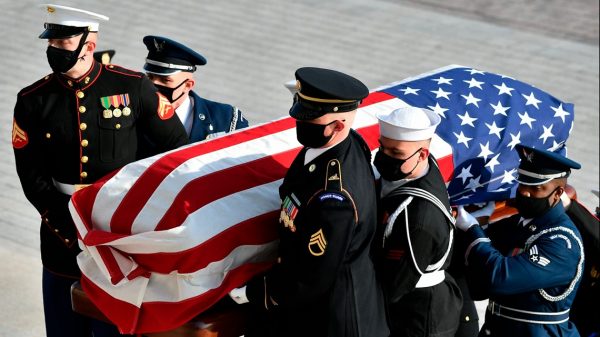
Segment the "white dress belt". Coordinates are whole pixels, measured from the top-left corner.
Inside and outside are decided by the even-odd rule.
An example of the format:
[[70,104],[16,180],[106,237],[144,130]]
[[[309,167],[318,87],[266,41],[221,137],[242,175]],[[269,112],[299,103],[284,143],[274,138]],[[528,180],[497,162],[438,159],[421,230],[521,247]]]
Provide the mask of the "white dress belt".
[[62,193],[67,195],[71,195],[77,191],[86,187],[90,185],[91,184],[67,184],[56,181],[53,177],[53,183],[57,190]]

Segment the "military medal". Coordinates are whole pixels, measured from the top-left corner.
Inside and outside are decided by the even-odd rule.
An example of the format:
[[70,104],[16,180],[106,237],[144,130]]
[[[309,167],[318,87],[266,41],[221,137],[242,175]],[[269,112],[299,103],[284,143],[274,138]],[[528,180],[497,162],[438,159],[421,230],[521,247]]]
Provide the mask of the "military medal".
[[294,224],[294,220],[298,213],[298,209],[296,205],[292,199],[297,200],[293,194],[290,196],[286,196],[282,203],[282,208],[280,214],[280,222],[282,222],[286,228],[290,228],[290,231],[295,232],[296,228]]
[[114,114],[112,115],[116,118],[120,117],[122,113],[121,109],[119,107],[122,105],[123,101],[122,103],[123,98],[122,95],[112,95],[114,96],[110,96],[110,101],[113,107],[115,108],[112,113]]
[[108,119],[108,118],[112,118],[112,110],[110,110],[111,105],[110,100],[111,99],[107,96],[108,97],[102,97],[100,98],[101,104],[105,109],[104,111],[103,109],[103,118]]
[[122,99],[124,107],[122,110],[123,117],[124,116],[129,116],[131,112],[131,109],[128,107],[129,103],[129,98],[128,94],[124,94],[120,96],[122,96]]
[[112,111],[113,116],[117,118],[121,116],[122,112],[119,108],[117,108]]

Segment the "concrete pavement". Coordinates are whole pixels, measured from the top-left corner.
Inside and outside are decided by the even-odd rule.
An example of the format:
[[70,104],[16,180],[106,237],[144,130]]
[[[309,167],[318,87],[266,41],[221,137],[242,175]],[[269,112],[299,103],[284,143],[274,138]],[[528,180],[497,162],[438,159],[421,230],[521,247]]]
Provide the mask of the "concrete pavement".
[[[105,0],[101,1],[68,0],[60,3],[95,11],[110,16],[111,20],[101,27],[98,49],[117,49],[115,63],[134,69],[141,69],[146,53],[141,37],[148,34],[165,35],[184,42],[207,57],[209,63],[197,72],[199,93],[207,98],[238,105],[254,123],[267,121],[286,114],[291,102],[289,92],[281,85],[292,78],[295,68],[308,65],[334,68],[353,74],[372,88],[450,64],[458,64],[507,75],[535,85],[561,99],[575,104],[576,114],[575,126],[569,142],[569,155],[584,166],[570,180],[577,190],[581,200],[590,208],[598,206],[598,198],[589,191],[599,187],[598,157],[599,140],[598,93],[599,89],[598,2],[590,0],[506,1],[487,0],[475,2],[464,0],[446,2],[442,8],[436,1],[398,0],[341,0],[337,1],[307,0],[224,1],[184,0],[166,2]],[[0,89],[0,226],[0,337],[44,336],[40,286],[41,280],[37,213],[24,197],[16,175],[10,141],[14,103],[19,89],[50,73],[45,56],[45,42],[36,38],[43,28],[44,12],[35,8],[39,1],[0,1],[3,14],[0,21],[3,38],[0,43],[2,81]]]

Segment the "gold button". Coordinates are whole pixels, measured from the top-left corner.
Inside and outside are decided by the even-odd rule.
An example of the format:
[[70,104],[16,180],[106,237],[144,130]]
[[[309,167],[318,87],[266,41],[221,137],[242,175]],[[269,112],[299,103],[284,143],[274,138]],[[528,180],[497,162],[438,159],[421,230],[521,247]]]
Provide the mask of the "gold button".
[[465,315],[465,320],[466,322],[470,321],[470,317],[467,315],[466,317]]
[[67,81],[67,82],[70,87],[74,86],[73,85],[73,82],[70,80]]
[[85,123],[81,123],[80,126],[80,130],[84,131],[85,130],[87,129],[87,124]]
[[84,179],[87,178],[88,175],[87,172],[84,171],[80,173],[80,177]]
[[48,139],[52,138],[51,137],[51,134],[50,133],[46,133],[45,137]]
[[83,147],[87,147],[88,145],[88,141],[87,139],[83,139],[81,142],[81,146]]
[[113,68],[115,67],[112,65],[107,66],[112,69]]
[[80,106],[79,108],[79,112],[81,113],[85,113],[86,111],[86,107],[84,106]]
[[48,75],[44,77],[44,80],[46,80],[51,76]]
[[116,124],[115,127],[116,129],[120,129],[121,128],[121,124]]
[[83,163],[87,163],[88,161],[88,157],[86,156],[82,156],[81,158],[81,162]]
[[314,172],[316,168],[316,165],[315,164],[311,164],[309,167],[309,172]]
[[81,99],[82,98],[85,96],[84,92],[80,91],[77,91],[76,96],[77,94],[77,97]]
[[90,79],[90,77],[86,77],[84,80],[84,83],[87,84],[89,83]]
[[69,239],[65,239],[64,242],[68,244],[70,241]]
[[54,229],[54,232],[57,233],[60,231],[58,229]]

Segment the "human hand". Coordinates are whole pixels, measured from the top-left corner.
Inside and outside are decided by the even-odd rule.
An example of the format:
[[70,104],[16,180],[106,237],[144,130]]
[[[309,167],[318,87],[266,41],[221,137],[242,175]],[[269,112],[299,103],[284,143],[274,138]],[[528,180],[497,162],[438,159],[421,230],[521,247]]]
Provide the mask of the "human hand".
[[465,232],[468,231],[469,228],[474,225],[478,225],[478,222],[476,218],[471,214],[464,209],[464,206],[460,205],[457,209],[457,212],[456,227]]
[[495,210],[495,202],[493,201],[489,201],[485,206],[478,210],[472,212],[471,215],[476,218],[483,217],[488,217],[488,218],[492,215]]
[[242,286],[242,287],[233,289],[229,292],[229,296],[238,304],[242,304],[250,302],[249,301],[246,295],[246,286]]

